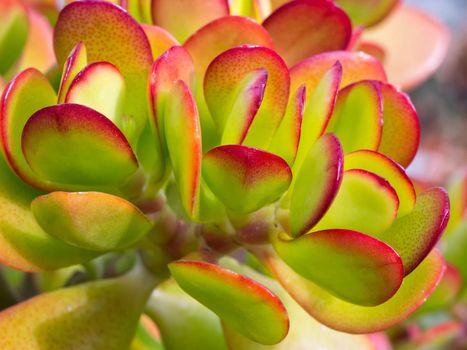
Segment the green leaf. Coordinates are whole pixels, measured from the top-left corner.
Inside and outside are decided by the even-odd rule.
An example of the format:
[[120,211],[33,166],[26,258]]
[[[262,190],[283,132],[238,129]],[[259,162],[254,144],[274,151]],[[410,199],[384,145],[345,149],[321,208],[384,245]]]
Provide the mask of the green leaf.
[[342,183],[336,196],[331,206],[313,230],[318,230],[338,228],[343,228],[362,232],[374,236],[383,232],[391,226],[396,218],[399,205],[399,200],[395,191],[388,181],[368,171],[358,169],[354,169],[344,172]]
[[172,88],[169,101],[167,102],[165,118],[165,133],[167,140],[167,145],[175,177],[179,190],[183,207],[189,217],[194,218],[198,217],[201,174],[202,146],[200,124],[196,104],[192,94],[187,84],[183,80],[178,80]]
[[275,344],[279,342],[286,336],[289,326],[288,316],[282,302],[270,290],[258,283],[241,275],[213,264],[196,261],[181,260],[170,264],[169,268],[173,276],[182,289],[214,312],[225,322],[250,339],[263,344]]
[[142,24],[142,27],[145,32],[146,36],[147,36],[151,47],[152,53],[154,60],[157,60],[163,53],[169,49],[174,46],[180,46],[179,42],[169,32],[162,28],[154,25],[146,24]]
[[61,192],[52,192],[52,193],[38,197],[32,202],[31,207],[33,214],[40,225],[47,233],[72,245],[91,250],[103,251],[121,249],[126,248],[138,241],[151,227],[151,223],[138,208],[131,203],[119,197],[99,192],[77,192],[73,193]]
[[254,211],[277,200],[283,194],[290,184],[292,176],[291,171],[286,162],[278,156],[261,150],[239,145],[226,145],[211,149],[203,158],[203,177],[211,190],[227,207],[233,211],[246,214]]
[[72,82],[81,70],[85,68],[87,64],[87,55],[86,48],[82,42],[79,42],[73,49],[67,59],[65,63],[63,68],[63,72],[61,78],[58,96],[58,103],[64,103],[67,94],[69,89]]
[[293,237],[301,235],[312,229],[325,213],[331,205],[339,190],[342,181],[343,169],[343,155],[342,148],[338,139],[333,134],[326,134],[319,139],[311,148],[301,167],[296,171],[291,194],[290,205],[290,232]]
[[368,306],[380,305],[394,295],[401,285],[404,274],[402,262],[398,254],[388,245],[372,237],[356,231],[336,229],[310,233],[293,240],[282,240],[281,235],[273,240],[273,245],[279,256],[294,270],[302,276],[322,287],[334,295],[351,303]]
[[204,79],[204,92],[206,101],[214,120],[222,120],[223,116],[231,113],[231,103],[228,102],[239,85],[248,74],[259,69],[266,69],[268,75],[267,82],[262,102],[250,127],[243,143],[248,146],[266,149],[269,145],[275,132],[283,117],[287,106],[289,91],[290,80],[287,67],[281,58],[272,50],[265,47],[253,46],[242,46],[228,50],[217,56],[209,66]]
[[275,11],[263,22],[263,25],[272,37],[275,49],[284,59],[290,67],[308,57],[324,52],[340,50],[346,49],[351,37],[352,29],[351,23],[347,14],[332,2],[328,1],[318,1],[291,1],[286,4]]
[[11,347],[34,350],[56,348],[64,349],[83,348],[99,350],[121,350],[129,347],[145,303],[153,287],[153,278],[141,272],[135,271],[120,278],[88,283],[39,295],[4,311],[0,313],[0,327],[2,331],[2,336],[0,340],[0,347],[6,349]]
[[362,25],[368,27],[376,24],[386,17],[395,7],[398,4],[400,0],[376,0],[378,1],[370,0],[336,0],[337,5],[341,6],[343,9],[350,17],[354,26]]
[[400,255],[403,261],[406,275],[410,274],[425,258],[433,248],[438,241],[446,226],[449,219],[449,199],[445,190],[441,188],[433,188],[417,196],[417,200],[413,211],[405,216],[397,219],[390,228],[377,237],[392,246]]
[[378,85],[371,81],[362,81],[346,87],[339,92],[334,111],[326,131],[335,133],[341,142],[346,153],[361,149],[377,150],[381,140],[383,119],[382,100],[381,93]]
[[37,112],[29,119],[24,128],[22,138],[22,146],[25,157],[32,168],[41,178],[65,185],[100,186],[119,186],[138,169],[138,164],[131,148],[124,136],[119,130],[109,119],[97,112],[85,106],[73,104],[63,104],[42,109]]

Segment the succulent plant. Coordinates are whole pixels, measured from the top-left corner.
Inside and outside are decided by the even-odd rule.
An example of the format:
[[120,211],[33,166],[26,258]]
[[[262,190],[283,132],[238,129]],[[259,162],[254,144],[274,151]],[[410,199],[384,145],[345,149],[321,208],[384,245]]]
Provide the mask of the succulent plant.
[[[53,45],[58,67],[64,68],[56,85],[35,67],[20,71],[5,87],[0,106],[1,175],[0,180],[0,262],[12,269],[35,273],[21,275],[40,295],[0,311],[1,349],[128,349],[143,312],[156,323],[165,349],[261,349],[262,345],[275,345],[274,349],[304,349],[314,345],[370,347],[375,338],[341,333],[367,334],[381,331],[408,317],[432,293],[444,272],[445,262],[435,247],[449,219],[449,199],[443,188],[431,188],[417,195],[405,169],[415,156],[419,141],[419,120],[408,96],[389,82],[382,64],[374,56],[350,49],[362,30],[352,30],[352,24],[371,25],[383,18],[394,7],[394,1],[380,1],[381,13],[365,11],[365,2],[337,1],[351,16],[330,0],[261,1],[232,1],[230,17],[227,1],[124,1],[121,7],[106,1],[87,0],[69,3],[59,14],[54,25]],[[15,304],[15,272],[7,269],[0,280],[5,286],[4,306]],[[144,328],[138,328],[133,347],[159,347]],[[78,271],[87,283],[72,280]],[[274,9],[261,25],[248,16],[261,20]]]

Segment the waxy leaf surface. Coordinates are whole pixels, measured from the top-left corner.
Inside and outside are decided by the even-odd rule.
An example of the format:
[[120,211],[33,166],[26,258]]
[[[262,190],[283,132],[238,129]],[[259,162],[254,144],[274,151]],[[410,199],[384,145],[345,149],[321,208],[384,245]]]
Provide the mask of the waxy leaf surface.
[[379,22],[383,19],[393,10],[400,0],[336,0],[336,4],[343,8],[343,9],[350,17],[354,26],[361,25],[368,27],[373,25]]
[[182,260],[170,264],[169,268],[173,276],[182,289],[201,303],[216,313],[226,323],[245,336],[259,343],[271,345],[280,342],[287,334],[289,327],[289,320],[285,309],[280,299],[264,286],[248,278],[227,269],[205,262]]
[[161,56],[164,52],[173,46],[179,45],[179,43],[169,32],[162,28],[154,25],[142,24],[142,27],[145,33],[148,38],[150,44],[153,57],[155,60]]
[[288,70],[282,59],[272,50],[264,47],[250,46],[242,46],[223,52],[212,62],[208,68],[204,82],[204,90],[206,101],[214,120],[219,119],[223,114],[231,112],[227,109],[231,105],[228,101],[238,85],[247,74],[255,70],[263,68],[267,70],[268,77],[263,99],[260,107],[244,141],[245,145],[253,147],[267,148],[284,115],[287,106],[290,81]]
[[21,138],[24,126],[33,113],[45,107],[55,104],[58,99],[52,87],[44,75],[35,69],[28,69],[19,74],[7,85],[2,96],[1,102],[0,125],[0,136],[2,149],[6,159],[11,168],[26,182],[36,187],[43,188],[49,187],[43,181],[39,181],[31,170],[22,153]]
[[344,172],[342,183],[336,196],[332,204],[321,220],[318,223],[314,230],[341,228],[349,229],[365,233],[374,236],[381,233],[390,227],[397,215],[399,204],[399,200],[396,192],[388,181],[368,171],[357,169],[353,169]]
[[142,131],[145,125],[147,110],[146,94],[147,90],[147,83],[153,59],[149,42],[141,26],[125,11],[120,7],[108,2],[91,0],[74,2],[65,7],[60,13],[54,30],[54,46],[59,66],[63,65],[69,53],[77,43],[83,42],[87,50],[88,63],[106,61],[115,65],[125,78],[127,89],[124,112],[127,118],[134,120],[136,130],[135,135]]
[[31,204],[32,211],[37,221],[46,232],[59,239],[63,240],[72,245],[91,250],[103,251],[126,248],[140,239],[151,227],[150,222],[139,209],[129,202],[119,197],[99,192],[52,192],[52,193],[38,197]]
[[167,138],[167,146],[174,172],[175,177],[179,190],[183,207],[187,214],[191,217],[197,217],[199,208],[199,197],[201,178],[202,145],[201,136],[201,129],[196,104],[189,88],[185,82],[179,80],[175,84],[171,91],[169,99],[167,102],[165,120],[165,134]]
[[64,103],[67,94],[70,86],[76,76],[80,71],[86,67],[87,63],[87,53],[84,44],[80,41],[73,49],[64,64],[63,71],[60,84],[58,96],[58,103]]
[[384,241],[394,248],[400,255],[403,261],[406,275],[410,274],[423,260],[430,252],[438,241],[446,226],[449,219],[449,199],[445,190],[441,188],[433,188],[417,196],[417,199],[413,211],[405,216],[397,219],[390,228],[377,237]]
[[388,245],[372,237],[356,231],[336,229],[314,232],[292,240],[282,240],[280,235],[272,242],[278,255],[294,270],[302,276],[312,281],[342,299],[359,305],[372,306],[380,304],[389,299],[400,287],[404,274],[402,262],[398,254]]
[[305,82],[308,93],[311,94],[325,73],[338,61],[342,66],[342,79],[340,83],[341,88],[356,82],[363,80],[372,80],[387,81],[386,74],[381,64],[378,60],[371,56],[361,52],[341,51],[334,51],[315,55],[306,59],[292,67],[290,71],[291,81],[291,86],[292,92]]
[[291,66],[310,56],[324,52],[345,49],[350,39],[352,29],[350,20],[346,13],[330,1],[322,0],[298,0],[292,1],[273,12],[263,23],[263,25],[272,37],[275,49],[282,56],[289,66]]
[[290,229],[291,235],[295,237],[304,234],[314,226],[321,218],[330,206],[339,190],[341,184],[343,172],[343,155],[342,148],[338,139],[333,134],[328,134],[321,137],[309,151],[301,166],[295,173],[290,203]]
[[107,118],[101,114],[85,106],[74,104],[63,104],[44,108],[35,113],[25,125],[22,136],[22,146],[23,152],[29,164],[35,173],[42,178],[61,184],[92,186],[118,186],[137,170],[138,166],[136,159],[127,140],[115,125]]
[[26,349],[35,350],[56,348],[65,349],[79,348],[101,350],[118,350],[128,348],[133,337],[139,318],[153,285],[151,277],[147,275],[137,275],[133,273],[120,278],[88,283],[47,293],[37,296],[10,308],[0,313],[0,327],[2,331],[2,336],[0,340],[0,347],[4,349]]
[[398,216],[400,217],[410,213],[415,204],[416,196],[414,186],[402,167],[391,159],[380,153],[368,150],[359,150],[345,155],[344,170],[357,169],[362,169],[373,173],[385,179],[389,182],[396,192],[399,200],[399,205]]
[[378,84],[368,81],[363,81],[348,86],[340,91],[336,103],[333,114],[326,131],[335,133],[341,142],[345,153],[361,149],[377,150],[381,139],[383,119],[382,98]]
[[241,213],[249,213],[275,201],[283,194],[290,184],[292,176],[291,171],[286,162],[281,158],[273,154],[257,149],[239,145],[226,145],[211,149],[203,158],[203,177],[214,194],[231,210]]
[[125,82],[124,78],[116,67],[112,64],[108,62],[96,62],[89,65],[80,72],[74,79],[70,86],[65,99],[65,103],[71,103],[84,105],[91,108],[104,115],[118,125],[123,117],[123,107],[125,95]]
[[184,42],[191,34],[201,27],[215,19],[229,14],[229,6],[227,0],[152,0],[152,15],[155,24],[166,29],[176,37],[180,42]]
[[366,31],[363,36],[364,39],[380,43],[387,53],[384,65],[390,81],[394,84],[405,89],[414,88],[435,72],[446,56],[450,37],[449,31],[442,23],[415,7],[402,5],[397,7],[387,19],[379,25]]
[[392,85],[385,83],[380,83],[381,92],[383,100],[383,118],[384,122],[381,140],[378,151],[388,156],[406,168],[411,163],[418,149],[420,138],[420,125],[417,113],[408,95],[402,92]]

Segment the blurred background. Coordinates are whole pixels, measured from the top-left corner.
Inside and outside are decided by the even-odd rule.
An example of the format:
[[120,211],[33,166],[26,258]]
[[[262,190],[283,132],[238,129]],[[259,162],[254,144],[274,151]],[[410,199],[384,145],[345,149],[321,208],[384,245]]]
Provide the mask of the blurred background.
[[467,14],[467,0],[406,0],[407,4],[416,6],[424,10],[448,26],[451,31],[451,41],[447,57],[438,72],[421,86],[410,92],[410,94],[419,114],[422,130],[420,151],[409,170],[411,175],[419,179],[441,184],[454,174],[464,170],[467,163],[467,24],[464,19]]

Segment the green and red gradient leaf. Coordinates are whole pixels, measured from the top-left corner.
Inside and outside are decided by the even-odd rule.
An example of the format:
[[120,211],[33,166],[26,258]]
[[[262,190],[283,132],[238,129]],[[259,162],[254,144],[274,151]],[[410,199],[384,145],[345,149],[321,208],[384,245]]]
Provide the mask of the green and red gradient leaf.
[[467,173],[461,173],[460,175],[456,174],[450,181],[448,185],[448,192],[450,200],[450,219],[446,229],[446,235],[450,235],[453,229],[456,229],[458,225],[462,222],[464,218],[467,214]]
[[69,53],[77,43],[82,42],[86,47],[87,51],[88,63],[106,61],[115,65],[125,78],[127,89],[124,114],[130,119],[134,120],[135,126],[135,136],[139,134],[145,126],[147,111],[147,83],[153,61],[150,44],[141,26],[122,8],[108,2],[90,0],[74,2],[65,7],[60,13],[55,27],[54,38],[54,47],[59,65],[63,65]]
[[45,107],[55,104],[57,100],[56,93],[45,76],[35,69],[27,69],[16,76],[7,86],[4,91],[1,99],[0,122],[0,135],[2,150],[9,165],[15,172],[18,176],[31,185],[39,188],[46,189],[49,187],[47,183],[39,180],[31,170],[23,155],[21,143],[21,137],[25,124],[32,114]]
[[235,212],[246,214],[259,209],[277,200],[289,187],[292,177],[290,168],[283,159],[271,153],[257,149],[239,145],[226,145],[211,149],[203,158],[203,177],[211,190],[228,208]]
[[319,221],[330,206],[339,190],[341,184],[343,172],[343,153],[341,145],[338,139],[333,134],[327,134],[323,136],[312,146],[303,162],[302,166],[296,170],[290,202],[290,214],[289,219],[290,233],[294,237],[304,234],[311,229]]
[[434,291],[442,277],[445,270],[445,263],[439,251],[433,251],[410,275],[404,278],[401,286],[394,296],[387,301],[377,306],[367,307],[350,303],[336,297],[312,282],[298,275],[279,258],[271,255],[271,253],[262,254],[261,258],[271,270],[275,276],[292,297],[312,316],[320,322],[338,331],[357,334],[365,334],[384,330],[406,319],[421,305],[425,302],[426,298]]
[[273,139],[269,148],[270,152],[275,154],[286,160],[290,167],[293,165],[298,151],[300,140],[303,116],[305,106],[306,94],[306,89],[303,84],[295,93],[289,101],[285,116],[283,118],[279,127],[274,135]]
[[149,41],[151,48],[152,53],[154,60],[158,59],[161,55],[171,47],[180,45],[179,43],[169,32],[162,28],[154,25],[142,24],[142,27]]
[[[301,134],[300,141],[297,152],[297,156],[294,163],[294,171],[297,171],[300,167],[312,146],[316,141],[325,131],[333,112],[337,96],[342,75],[342,66],[337,61],[322,77],[310,95],[305,107],[301,129]],[[309,94],[311,92],[307,90]]]
[[42,179],[56,183],[59,190],[61,185],[94,186],[116,186],[120,185],[139,168],[134,154],[127,140],[118,128],[106,117],[94,110],[84,106],[75,104],[63,104],[44,108],[33,114],[24,127],[21,141],[23,153],[32,170]]
[[182,289],[201,303],[213,311],[227,324],[248,338],[262,344],[271,345],[280,342],[287,334],[289,327],[289,321],[286,310],[279,298],[268,289],[255,281],[229,270],[210,263],[195,261],[182,260],[170,264],[169,268],[173,276]]
[[290,70],[292,92],[305,82],[308,93],[311,94],[325,73],[334,65],[337,60],[342,66],[342,79],[340,83],[341,88],[362,80],[377,80],[385,82],[387,79],[384,69],[380,62],[375,58],[362,52],[340,51],[334,51],[315,55],[302,61],[294,66]]
[[368,150],[359,150],[345,155],[344,170],[359,169],[365,170],[376,174],[387,180],[395,190],[399,199],[399,203],[398,218],[411,212],[415,204],[416,196],[414,186],[402,167],[391,159],[380,153]]
[[140,210],[131,203],[119,197],[99,192],[52,192],[52,193],[38,197],[31,203],[31,210],[40,226],[49,234],[72,245],[90,250],[105,251],[127,248],[141,238],[151,228],[151,223]]
[[414,158],[419,146],[420,138],[420,125],[417,112],[411,101],[409,96],[399,90],[395,86],[381,82],[380,85],[383,102],[383,118],[384,124],[380,144],[378,149],[381,153],[385,154],[400,164],[404,167],[408,166]]
[[350,17],[354,26],[361,25],[367,27],[375,25],[389,15],[392,10],[399,4],[400,0],[337,0],[335,1]]
[[376,174],[364,170],[356,169],[344,171],[342,183],[336,196],[332,204],[313,230],[318,230],[338,228],[343,228],[358,231],[373,236],[380,234],[389,228],[396,218],[399,205],[399,200],[396,192],[389,182]]
[[179,190],[183,207],[189,217],[194,218],[198,217],[201,176],[202,146],[201,131],[197,107],[192,94],[187,84],[183,80],[178,80],[174,85],[167,100],[165,118],[165,132],[168,151],[176,180]]
[[341,142],[345,153],[361,149],[377,150],[381,140],[383,124],[383,108],[381,91],[378,84],[371,81],[361,81],[348,86],[340,91],[335,106],[334,111],[327,128],[327,132],[334,132]]
[[410,89],[419,85],[435,72],[446,56],[450,40],[450,34],[445,25],[415,7],[400,4],[388,18],[379,25],[364,32],[362,39],[380,43],[387,54],[384,63],[390,82],[404,89]]
[[65,98],[65,103],[84,105],[93,109],[102,114],[119,126],[122,131],[125,129],[122,123],[123,115],[123,108],[126,90],[124,78],[116,66],[108,62],[94,62],[87,66],[73,79]]
[[58,104],[64,103],[67,94],[70,86],[74,79],[78,74],[83,69],[87,66],[87,55],[86,48],[82,42],[79,42],[73,49],[67,59],[64,65],[58,95]]
[[116,279],[92,282],[39,295],[24,302],[7,309],[0,313],[0,327],[2,331],[2,336],[0,340],[0,347],[4,349],[13,348],[35,350],[57,347],[61,349],[75,349],[78,343],[80,348],[97,349],[127,349],[131,342],[146,301],[153,287],[153,281],[151,277],[142,273],[132,273]]
[[404,275],[404,271],[401,259],[397,253],[388,245],[372,237],[356,231],[337,229],[310,233],[293,240],[283,240],[280,235],[273,239],[274,248],[283,261],[297,273],[320,286],[338,297],[351,303],[368,306],[373,306],[381,304],[393,296],[400,286]]
[[266,69],[258,69],[246,75],[238,85],[234,93],[231,94],[230,103],[230,107],[226,115],[212,114],[212,116],[222,134],[221,144],[241,144],[244,140],[251,125],[261,105],[266,87],[268,77],[268,73]]
[[273,12],[263,23],[263,25],[272,37],[275,49],[282,56],[289,66],[293,65],[310,56],[329,51],[342,50],[346,48],[350,39],[352,31],[352,27],[348,15],[331,1],[323,0],[296,0],[290,2]]
[[412,212],[396,220],[390,228],[377,237],[386,242],[399,253],[403,261],[406,275],[410,274],[423,260],[430,252],[438,241],[446,227],[449,217],[449,199],[445,190],[441,188],[433,188],[417,196],[415,206]]
[[270,142],[284,115],[287,105],[289,94],[290,79],[287,67],[281,58],[272,50],[265,47],[253,46],[243,46],[228,50],[219,55],[209,66],[204,81],[204,91],[207,104],[214,120],[219,120],[223,114],[228,114],[229,102],[230,97],[244,77],[249,73],[258,69],[266,69],[268,73],[267,84],[261,105],[249,129],[244,141],[244,145],[265,149],[269,146]]
[[227,0],[152,0],[152,17],[155,24],[167,30],[175,36],[182,44],[192,34],[197,30],[208,23],[220,17],[229,15],[229,5]]

